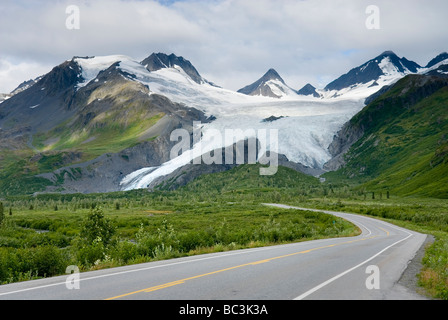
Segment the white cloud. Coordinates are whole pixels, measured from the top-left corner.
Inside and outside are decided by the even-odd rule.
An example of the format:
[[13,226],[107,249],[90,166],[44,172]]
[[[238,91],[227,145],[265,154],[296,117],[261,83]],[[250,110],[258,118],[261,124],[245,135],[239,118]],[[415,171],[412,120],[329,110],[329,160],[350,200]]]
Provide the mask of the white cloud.
[[[222,86],[235,90],[254,81],[270,68],[275,68],[291,87],[298,88],[309,82],[316,86],[323,86],[332,79],[386,50],[393,50],[399,55],[423,64],[442,51],[446,51],[448,22],[445,18],[448,7],[447,0],[395,0],[357,1],[335,0],[196,0],[189,1],[111,0],[74,0],[24,1],[1,2],[0,38],[2,42],[1,58],[14,57],[16,61],[24,60],[46,65],[55,65],[75,55],[96,55],[125,54],[141,60],[153,52],[175,53],[189,59],[202,75]],[[365,26],[366,15],[365,8],[372,3],[380,8],[381,30],[368,30]],[[81,22],[80,30],[67,30],[65,8],[72,4],[79,5]],[[0,93],[3,89],[5,79],[0,79]]]
[[25,81],[36,78],[41,75],[45,74],[51,70],[51,67],[47,66],[34,62],[22,62],[15,64],[12,63],[7,60],[0,58],[0,93],[8,93],[14,90],[20,84]]

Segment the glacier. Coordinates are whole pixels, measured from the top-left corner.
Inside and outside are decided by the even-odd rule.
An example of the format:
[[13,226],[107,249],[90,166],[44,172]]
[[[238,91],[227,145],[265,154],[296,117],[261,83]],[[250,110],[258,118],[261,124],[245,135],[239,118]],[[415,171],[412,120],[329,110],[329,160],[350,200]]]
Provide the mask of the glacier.
[[[365,106],[364,101],[367,96],[378,90],[379,86],[373,89],[366,86],[357,89],[353,95],[349,92],[327,98],[319,98],[308,96],[301,96],[294,93],[283,95],[280,99],[261,96],[251,96],[205,83],[197,84],[179,67],[166,68],[150,72],[140,63],[126,56],[118,55],[105,57],[77,58],[76,61],[81,68],[84,81],[81,86],[86,84],[95,79],[99,72],[119,61],[118,67],[135,77],[129,77],[129,81],[137,81],[149,87],[150,93],[163,95],[175,102],[203,111],[207,115],[217,118],[210,123],[203,124],[202,131],[204,138],[211,132],[218,130],[224,134],[225,129],[243,130],[252,129],[256,132],[260,129],[278,129],[278,153],[283,154],[291,161],[299,163],[312,168],[321,168],[331,157],[327,149],[333,138],[340,128]],[[120,187],[123,190],[146,188],[149,183],[158,177],[168,174],[191,161],[195,146],[190,150],[158,167],[144,168],[130,174],[121,180]],[[263,120],[272,116],[282,117],[274,121],[268,122]]]

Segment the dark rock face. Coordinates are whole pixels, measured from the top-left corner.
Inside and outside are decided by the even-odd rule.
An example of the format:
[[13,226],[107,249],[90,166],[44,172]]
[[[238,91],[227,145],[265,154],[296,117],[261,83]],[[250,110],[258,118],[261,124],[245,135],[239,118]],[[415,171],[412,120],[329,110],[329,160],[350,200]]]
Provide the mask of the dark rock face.
[[434,58],[430,61],[428,63],[425,68],[429,68],[435,65],[440,62],[444,61],[444,60],[448,59],[448,54],[447,52],[443,52]]
[[399,58],[396,54],[391,51],[386,51],[377,57],[358,67],[354,68],[347,73],[327,85],[324,89],[329,91],[334,90],[340,90],[358,84],[365,84],[373,80],[378,80],[380,76],[385,75],[379,65],[383,59],[388,58],[400,74],[405,72],[415,73],[420,67],[417,63],[410,61],[405,58]]
[[351,122],[347,122],[341,129],[334,137],[332,142],[328,148],[330,155],[331,153],[332,159],[323,165],[323,169],[329,171],[333,171],[337,170],[342,167],[345,163],[344,156],[351,146],[356,142],[362,137],[364,133],[364,128],[353,125]]
[[81,70],[77,63],[72,59],[61,64],[44,76],[36,83],[25,90],[13,96],[1,104],[0,117],[0,127],[5,130],[13,128],[16,130],[21,127],[28,127],[32,128],[31,132],[42,131],[48,130],[58,123],[67,119],[75,113],[73,105],[76,93],[76,86],[82,79]]
[[280,76],[275,70],[271,68],[258,80],[255,82],[238,90],[238,92],[248,95],[259,95],[278,98],[278,96],[272,92],[271,88],[267,84],[268,81],[273,80],[279,80],[282,84],[286,85],[284,81]]
[[159,70],[163,68],[170,68],[176,65],[182,68],[189,77],[194,81],[199,84],[203,83],[204,80],[199,73],[191,63],[191,62],[187,60],[182,57],[179,57],[173,54],[167,55],[163,53],[153,53],[148,57],[140,63],[149,71],[155,71]]
[[425,75],[435,76],[439,77],[448,78],[448,64],[442,64],[437,68],[433,70],[426,72]]
[[308,83],[309,84],[307,84],[297,92],[300,95],[308,96],[311,95],[315,97],[320,97],[320,96],[317,92],[315,87]]

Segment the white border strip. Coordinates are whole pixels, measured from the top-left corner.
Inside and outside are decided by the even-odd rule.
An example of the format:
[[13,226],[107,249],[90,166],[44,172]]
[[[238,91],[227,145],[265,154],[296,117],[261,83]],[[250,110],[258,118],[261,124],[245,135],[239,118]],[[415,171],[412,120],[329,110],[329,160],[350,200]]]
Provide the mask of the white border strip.
[[330,279],[311,289],[302,294],[292,300],[301,300],[305,298],[320,289],[334,281],[348,273],[354,270],[372,260],[385,251],[399,243],[406,240],[412,236],[413,234],[407,231],[403,230],[401,230],[409,234],[408,235],[408,236],[390,245],[371,257],[357,265],[341,273]]

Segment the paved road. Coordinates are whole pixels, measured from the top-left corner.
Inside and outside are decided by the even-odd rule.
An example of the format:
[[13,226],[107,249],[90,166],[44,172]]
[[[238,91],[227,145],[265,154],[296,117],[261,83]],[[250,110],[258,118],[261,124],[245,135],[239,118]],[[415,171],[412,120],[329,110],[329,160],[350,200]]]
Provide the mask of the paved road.
[[[362,234],[356,237],[329,239],[195,256],[71,275],[31,281],[0,286],[0,299],[87,300],[153,299],[176,300],[241,300],[346,299],[423,299],[397,283],[397,282],[409,262],[423,243],[427,236],[371,218],[343,213],[324,211],[352,221],[361,228]],[[71,281],[77,277],[80,281]],[[280,207],[291,208],[286,206],[276,205]]]

